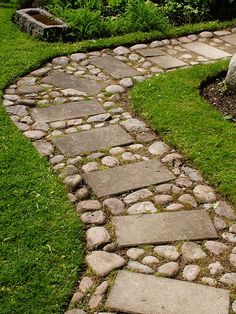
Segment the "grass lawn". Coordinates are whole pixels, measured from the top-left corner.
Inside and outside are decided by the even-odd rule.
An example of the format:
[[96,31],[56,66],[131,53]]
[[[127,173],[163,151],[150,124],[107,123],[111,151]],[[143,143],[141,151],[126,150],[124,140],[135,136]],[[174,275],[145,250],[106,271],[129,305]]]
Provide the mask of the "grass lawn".
[[[83,261],[83,238],[82,225],[76,216],[74,208],[69,204],[66,191],[60,181],[53,175],[46,158],[40,157],[28,140],[14,127],[1,105],[0,107],[0,239],[1,243],[0,262],[0,314],[25,313],[62,313],[66,308],[78,279],[78,272]],[[10,22],[12,10],[0,8],[0,89],[2,89],[13,79],[30,68],[38,65],[45,59],[60,51],[60,46],[40,43],[19,32]]]
[[236,206],[236,164],[235,160],[236,152],[236,129],[234,124],[225,120],[219,112],[207,103],[207,101],[200,96],[199,89],[200,84],[208,78],[216,75],[227,68],[228,61],[221,61],[217,63],[208,65],[199,65],[191,68],[169,72],[148,80],[134,87],[131,93],[134,108],[151,126],[156,131],[161,135],[163,139],[181,151],[185,157],[197,167],[213,187]]

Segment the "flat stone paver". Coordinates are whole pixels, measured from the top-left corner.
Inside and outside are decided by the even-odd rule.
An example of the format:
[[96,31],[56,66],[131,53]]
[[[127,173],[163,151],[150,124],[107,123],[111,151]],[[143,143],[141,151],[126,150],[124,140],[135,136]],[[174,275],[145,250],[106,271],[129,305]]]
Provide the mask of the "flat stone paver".
[[91,59],[90,63],[97,67],[102,69],[110,75],[114,77],[115,79],[119,79],[133,76],[140,75],[140,72],[139,72],[122,62],[110,56],[106,56],[102,57],[99,57]]
[[160,66],[165,69],[169,69],[181,67],[188,65],[186,63],[180,60],[169,55],[165,55],[163,56],[148,57],[148,61],[149,60],[154,63]]
[[236,33],[234,33],[234,34],[221,37],[222,40],[224,40],[229,43],[232,44],[236,45]]
[[194,43],[189,43],[182,45],[185,48],[191,51],[201,55],[207,58],[208,58],[215,60],[229,57],[232,55],[227,52],[221,50],[217,48],[211,46],[204,43],[198,42],[192,42]]
[[39,86],[33,86],[23,85],[19,87],[18,90],[19,94],[24,94],[22,95],[26,94],[37,93],[44,91],[44,88]]
[[53,71],[53,72],[49,74],[49,75],[42,79],[42,83],[50,84],[51,85],[65,89],[75,89],[82,92],[87,93],[87,95],[95,95],[97,94],[108,85],[104,82],[94,80],[86,78],[77,78],[72,75],[65,73],[57,71]]
[[159,56],[166,55],[164,54],[166,53],[161,50],[157,48],[147,48],[143,49],[139,49],[135,51],[145,57]]
[[183,211],[166,213],[151,214],[127,216],[118,216],[113,218],[118,245],[122,247],[143,244],[152,244],[169,243],[173,241],[184,240],[196,240],[217,238],[218,237],[214,227],[207,213],[203,210],[195,210],[191,211]]
[[52,105],[46,108],[37,108],[32,110],[31,113],[33,117],[36,121],[45,122],[50,122],[69,119],[73,119],[83,117],[87,117],[87,116],[100,114],[105,112],[105,111],[101,105],[100,105],[96,99],[91,99],[93,100],[88,100],[66,103],[64,104]]
[[119,145],[123,145],[132,143],[134,141],[132,137],[124,130],[118,125],[113,125],[107,127],[99,128],[67,135],[53,139],[53,142],[63,154],[70,157],[92,152],[109,147],[113,147]]
[[164,183],[174,179],[174,175],[164,166],[157,160],[153,159],[154,160],[139,162],[127,165],[117,167],[112,169],[95,172],[84,175],[84,178],[88,184],[93,190],[97,196],[101,197],[120,193],[148,186],[150,185]]
[[228,314],[229,308],[229,291],[224,289],[218,289],[202,285],[170,279],[158,277],[151,275],[140,274],[126,271],[120,271],[115,281],[115,283],[108,297],[105,307],[119,312],[147,314],[199,314]]

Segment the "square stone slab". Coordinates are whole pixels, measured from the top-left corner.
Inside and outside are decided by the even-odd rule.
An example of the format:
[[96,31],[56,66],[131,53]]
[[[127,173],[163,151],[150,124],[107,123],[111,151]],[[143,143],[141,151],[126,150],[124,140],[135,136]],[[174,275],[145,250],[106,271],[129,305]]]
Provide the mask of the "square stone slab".
[[234,33],[234,34],[221,37],[222,40],[224,40],[229,43],[232,44],[236,45],[236,33]]
[[227,52],[220,50],[219,49],[201,42],[196,42],[192,43],[184,44],[182,46],[187,49],[191,51],[201,55],[207,58],[215,60],[219,59],[224,58],[230,57],[232,55]]
[[113,222],[115,227],[118,245],[122,247],[131,246],[141,244],[154,244],[169,243],[173,241],[184,240],[198,240],[214,238],[218,237],[213,225],[207,213],[203,210],[194,210],[192,211],[167,212],[163,213],[139,215],[125,216],[118,216],[113,218]]
[[149,57],[148,59],[152,62],[160,66],[165,69],[169,69],[181,67],[188,65],[184,62],[169,55],[165,55],[163,56]]
[[192,283],[171,279],[158,277],[151,275],[140,274],[126,271],[120,271],[118,274],[113,287],[108,297],[105,307],[109,310],[114,310],[118,312],[148,314],[228,314],[230,297],[228,290],[215,288],[199,284]]
[[45,88],[40,86],[35,86],[25,85],[21,85],[18,89],[19,94],[24,94],[22,95],[28,94],[32,94],[36,93],[36,94],[41,92],[45,90]]
[[97,67],[102,69],[110,75],[114,77],[115,79],[119,79],[133,76],[140,75],[140,72],[139,72],[122,62],[110,56],[103,56],[105,57],[100,57],[92,58],[90,62],[92,64]]
[[87,93],[87,95],[94,95],[98,94],[101,90],[108,86],[105,82],[93,80],[92,79],[76,77],[72,75],[62,72],[56,71],[51,72],[49,75],[42,79],[42,83],[48,84],[64,89],[75,89],[82,92]]
[[97,196],[101,197],[120,193],[145,187],[150,185],[164,183],[174,179],[174,175],[164,166],[157,160],[153,159],[154,160],[139,162],[122,166],[107,170],[99,171],[92,173],[85,174],[84,178],[89,185],[93,190]]
[[53,139],[53,142],[63,154],[69,157],[75,156],[97,151],[101,149],[122,145],[133,143],[133,138],[124,130],[118,125],[111,125],[111,126],[99,128],[67,135]]
[[145,57],[159,56],[166,55],[164,54],[166,53],[161,50],[157,48],[147,48],[143,49],[139,49],[135,51]]
[[66,103],[64,104],[52,105],[46,108],[37,108],[32,110],[31,113],[35,121],[46,122],[50,122],[69,119],[73,119],[83,117],[100,114],[105,112],[105,111],[101,105],[99,105],[98,101],[95,99],[91,100],[89,100],[74,102]]

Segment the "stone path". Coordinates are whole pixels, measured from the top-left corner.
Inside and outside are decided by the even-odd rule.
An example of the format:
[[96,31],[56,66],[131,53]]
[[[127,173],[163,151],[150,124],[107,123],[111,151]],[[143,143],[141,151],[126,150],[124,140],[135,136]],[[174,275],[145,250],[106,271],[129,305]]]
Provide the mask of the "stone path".
[[203,179],[199,172],[191,167],[180,154],[163,142],[145,123],[128,112],[129,100],[126,93],[135,83],[172,69],[210,62],[223,58],[229,58],[236,50],[236,28],[212,33],[208,32],[170,40],[155,41],[149,44],[139,44],[129,48],[120,47],[56,58],[41,68],[20,79],[6,90],[3,103],[13,122],[32,142],[41,154],[48,156],[50,164],[68,188],[68,195],[84,224],[87,249],[86,263],[88,267],[80,277],[79,283],[74,292],[67,314],[98,313],[111,313],[212,314],[236,313],[236,304],[233,300],[236,284],[236,216],[233,210]]

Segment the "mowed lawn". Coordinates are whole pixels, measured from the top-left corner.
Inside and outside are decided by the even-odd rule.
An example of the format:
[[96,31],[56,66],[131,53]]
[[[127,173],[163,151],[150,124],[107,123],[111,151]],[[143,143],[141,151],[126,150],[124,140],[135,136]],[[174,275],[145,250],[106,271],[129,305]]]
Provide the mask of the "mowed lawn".
[[[31,144],[16,128],[6,114],[1,103],[0,108],[0,237],[1,244],[0,257],[0,313],[8,314],[19,313],[36,313],[62,313],[68,304],[74,289],[83,260],[83,228],[73,208],[67,198],[67,192],[61,182],[51,171],[46,158],[40,157]],[[10,21],[13,10],[0,8],[0,86],[1,90],[19,75],[25,73],[32,67],[38,66],[41,62],[54,54],[61,51],[61,45],[52,45],[39,42],[18,31]]]
[[161,135],[163,139],[175,147],[187,158],[189,162],[199,169],[206,180],[224,197],[236,205],[236,132],[235,123],[229,122],[212,106],[204,99],[200,96],[200,85],[209,78],[218,75],[223,71],[227,69],[228,61],[220,61],[213,64],[195,66],[189,69],[185,69],[169,72],[148,80],[136,86],[131,92],[134,110],[144,118],[149,123],[151,127]]

